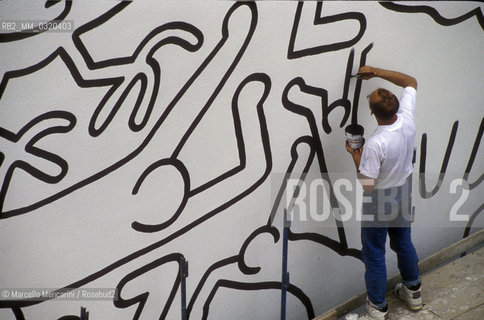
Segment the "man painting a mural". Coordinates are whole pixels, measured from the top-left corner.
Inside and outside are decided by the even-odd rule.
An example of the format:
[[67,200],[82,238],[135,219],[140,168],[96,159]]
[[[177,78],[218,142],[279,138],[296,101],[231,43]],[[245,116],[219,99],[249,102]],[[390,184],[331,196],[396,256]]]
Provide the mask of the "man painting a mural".
[[412,311],[422,309],[421,286],[418,268],[418,257],[411,239],[410,214],[412,162],[416,130],[414,118],[417,83],[416,79],[403,73],[367,66],[363,66],[358,72],[359,77],[366,80],[376,77],[386,80],[404,89],[399,102],[394,94],[385,89],[376,89],[368,97],[371,114],[375,116],[378,126],[368,139],[364,146],[354,149],[346,142],[346,148],[353,158],[358,177],[363,186],[365,199],[362,208],[363,218],[361,224],[362,258],[365,265],[365,281],[367,292],[366,314],[359,317],[359,319],[388,319],[388,306],[385,298],[387,277],[385,259],[385,246],[387,234],[389,235],[391,249],[397,253],[398,266],[403,282],[394,287],[394,293],[405,302]]
[[[130,1],[97,0],[95,6],[68,0],[0,0],[0,256],[0,320],[40,320],[83,319],[88,312],[91,319],[324,320],[344,317],[352,308],[363,307],[368,292],[369,317],[402,319],[462,319],[459,315],[472,312],[480,320],[484,311],[484,202],[484,97],[481,93],[484,67],[484,4],[476,1],[219,1],[162,0]],[[376,127],[361,99],[379,86],[388,87],[400,100],[384,89],[370,94],[370,109],[380,126],[362,145],[362,131],[346,130],[357,138],[348,145],[357,165],[357,171],[342,145],[345,128]],[[353,219],[359,214],[356,170],[366,190],[363,217],[383,217],[377,221],[363,221],[363,253],[358,225]],[[385,294],[388,274],[393,286],[397,269],[396,256],[384,253],[389,245],[398,252],[403,283],[395,289],[405,302]],[[416,219],[410,231],[408,214],[414,140],[419,156],[414,165],[421,179],[414,185],[411,209]],[[439,108],[420,108],[414,119],[417,80],[401,73],[365,66],[368,61],[377,61],[384,69],[391,59],[391,69],[405,72],[419,79],[419,103]],[[452,276],[442,273],[445,284],[427,277],[448,260]],[[405,219],[390,224],[387,214]],[[461,269],[454,268],[454,260],[461,260]],[[367,269],[365,288],[362,261]],[[481,254],[468,253],[476,246]]]

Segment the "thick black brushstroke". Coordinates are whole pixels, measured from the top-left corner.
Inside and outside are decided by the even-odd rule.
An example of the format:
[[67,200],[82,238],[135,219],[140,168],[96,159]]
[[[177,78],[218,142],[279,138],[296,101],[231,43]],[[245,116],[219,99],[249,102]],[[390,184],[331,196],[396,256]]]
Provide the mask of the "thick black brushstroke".
[[[354,92],[353,103],[352,119],[351,123],[354,124],[358,124],[357,118],[358,112],[359,99],[361,92],[362,79],[357,78]],[[373,43],[372,43],[366,47],[362,52],[361,56],[360,57],[360,61],[359,68],[363,67],[366,63],[366,59],[369,52],[373,47]],[[346,77],[350,76],[347,73]]]
[[[42,30],[38,27],[34,27],[31,32],[24,32],[26,31],[21,32],[5,33],[0,33],[0,43],[4,43],[8,42],[17,41],[41,34],[49,30],[43,28]],[[66,18],[70,11],[72,7],[72,1],[64,0],[65,5],[63,11],[55,18],[45,24],[48,25],[55,21],[55,22],[60,23]],[[47,9],[58,2],[57,1],[47,1],[45,5],[46,10]]]
[[484,16],[482,12],[480,7],[477,7],[473,10],[461,16],[454,18],[449,19],[444,17],[434,8],[429,6],[421,5],[408,5],[398,4],[391,2],[379,2],[379,4],[389,10],[405,13],[423,13],[428,15],[437,23],[443,26],[452,26],[460,23],[470,19],[475,16],[482,29],[484,30]]
[[[177,103],[207,66],[216,54],[228,36],[228,21],[235,10],[242,6],[247,6],[251,9],[252,17],[250,24],[250,30],[244,43],[243,47],[239,53],[216,90],[218,93],[231,72],[242,56],[240,53],[244,51],[250,41],[252,35],[257,24],[257,12],[255,3],[236,3],[230,9],[226,15],[223,22],[222,29],[224,33],[219,43],[170,103],[166,109],[142,143],[133,151],[125,157],[109,167],[86,179],[45,199],[27,207],[15,209],[8,212],[4,212],[0,215],[0,219],[22,214],[36,209],[61,198],[86,185],[96,181],[119,168],[133,159],[147,146],[155,134],[164,122]],[[36,65],[25,69],[7,72],[0,86],[0,98],[7,84],[9,78],[18,77],[35,72],[53,60],[58,56],[60,56],[70,71],[77,84],[81,87],[93,87],[111,85],[111,88],[103,99],[98,107],[104,105],[107,100],[122,82],[124,77],[109,79],[84,80],[78,71],[72,60],[64,49],[60,47],[56,51],[43,61]],[[178,39],[177,44],[189,51],[196,51],[201,45],[201,33],[194,27],[184,23],[171,23],[160,27],[162,31],[168,28],[187,28],[199,40],[196,45],[192,45],[178,38],[166,38],[173,42]],[[94,67],[101,65],[107,66],[115,60],[108,60],[97,63],[92,62]],[[137,56],[137,52],[130,58],[123,58],[125,63],[134,61],[133,56]],[[200,120],[206,110],[205,108],[199,115],[196,121]],[[160,29],[156,32],[152,32],[147,38],[152,37],[154,33],[158,33]],[[138,48],[139,51],[146,39],[146,37]],[[84,59],[91,58],[83,55]],[[85,62],[89,65],[89,59]],[[74,42],[75,38],[73,34]]]
[[[315,119],[314,115],[309,108],[296,104],[289,100],[288,95],[291,88],[295,86],[299,87],[301,91],[305,91],[312,94],[317,93],[312,87],[307,86],[305,82],[302,78],[298,77],[290,81],[285,88],[283,92],[282,99],[283,106],[288,110],[294,113],[301,115],[305,117],[309,125],[312,137],[314,138],[315,145],[314,145],[319,165],[319,169],[323,176],[326,181],[329,177],[324,177],[324,174],[328,174],[328,170],[325,159],[324,152]],[[347,248],[347,242],[342,223],[337,220],[339,238],[343,246]],[[331,187],[330,190],[330,199],[331,207],[334,208],[338,207],[338,203]],[[329,185],[332,186],[331,182],[328,181]]]
[[210,275],[216,270],[229,265],[235,263],[239,260],[239,256],[234,256],[227,258],[217,262],[213,264],[207,269],[193,293],[189,303],[187,307],[187,311],[188,319],[190,315],[194,305],[202,289]]
[[122,1],[105,13],[91,21],[79,27],[73,32],[72,37],[74,44],[83,58],[88,68],[92,70],[116,65],[120,65],[133,63],[141,50],[155,35],[159,33],[159,30],[155,29],[142,41],[135,51],[132,56],[110,59],[98,62],[95,63],[89,52],[80,38],[82,34],[86,33],[91,30],[96,28],[108,21],[128,6],[132,1]]
[[[242,199],[246,197],[255,190],[266,180],[272,169],[272,159],[268,131],[263,109],[263,103],[257,105],[259,118],[261,126],[261,139],[263,143],[264,155],[266,162],[266,169],[260,178],[256,181],[246,190],[242,192],[231,200],[221,205],[198,219],[190,224],[184,227],[165,238],[146,247],[132,253],[119,260],[88,276],[65,287],[59,290],[76,289],[89,283],[138,258],[156,249],[161,247],[185,234],[194,228],[221,212],[225,210]],[[10,307],[14,306],[23,307],[37,304],[43,301],[27,301],[23,300],[15,301],[4,301],[0,300],[0,308]]]
[[[325,89],[308,86],[302,78],[296,78],[289,82],[284,90],[282,99],[284,107],[292,112],[306,117],[313,139],[297,141],[307,143],[317,156],[323,178],[331,185],[330,194],[331,208],[337,208],[338,204],[333,191],[331,182],[326,174],[328,173],[321,141],[315,121],[314,116],[310,109],[296,104],[289,100],[288,95],[290,89],[294,86],[298,86],[302,92],[314,95],[321,97],[323,113],[323,119],[322,124],[326,133],[330,133],[331,129],[327,118],[330,112],[337,106],[343,106],[345,109],[345,115],[340,125],[342,127],[348,118],[351,105],[347,98],[349,89],[349,82],[351,75],[354,56],[354,48],[349,53],[346,71],[342,98],[332,103],[328,109],[327,92]],[[353,249],[348,248],[344,227],[341,221],[336,220],[337,228],[339,236],[339,242],[322,235],[314,233],[296,233],[290,232],[290,240],[294,241],[303,240],[307,240],[319,243],[326,246],[341,255],[349,255],[361,260],[361,250]],[[357,123],[358,102],[361,91],[361,87],[362,79],[358,79],[355,89],[353,100],[353,108],[352,123]],[[280,188],[274,205],[268,223],[272,223],[284,191],[287,185],[287,180],[285,179]],[[296,142],[291,149],[292,159],[286,174],[286,178],[290,176],[297,160],[296,150],[295,152]],[[369,44],[362,52],[360,59],[360,67],[366,64],[366,58],[368,53],[372,48],[374,44]],[[313,155],[310,155],[305,167],[307,171],[312,160]],[[301,178],[303,181],[306,172],[302,172]],[[298,190],[295,191],[293,198],[297,197]]]
[[240,250],[239,255],[240,259],[238,261],[238,266],[241,271],[245,274],[250,275],[258,273],[262,269],[259,267],[249,267],[245,262],[245,253],[248,247],[252,240],[253,240],[261,234],[265,233],[269,233],[274,238],[274,243],[278,242],[280,236],[279,231],[275,228],[271,226],[264,225],[253,232],[244,242]]
[[[476,157],[482,138],[484,131],[484,118],[483,118],[480,125],[470,157],[463,177],[464,180],[468,181],[468,178]],[[469,181],[469,189],[471,190],[478,186],[484,179],[484,172],[480,177],[475,180],[477,181],[470,183]]]
[[[190,188],[189,181],[189,175],[184,165],[179,161],[180,166],[184,169],[183,176],[185,183],[185,188],[183,201],[185,202],[170,219],[162,224],[153,226],[149,225],[144,225],[135,221],[133,224],[133,228],[137,223],[139,227],[139,231],[148,232],[152,232],[160,230],[164,228],[176,220],[183,209],[184,206],[188,197],[199,193],[213,186],[243,170],[246,164],[245,153],[245,149],[238,110],[238,96],[247,83],[254,81],[262,82],[265,86],[264,96],[262,97],[258,106],[259,117],[261,113],[264,119],[259,118],[262,132],[265,124],[265,118],[262,109],[262,105],[266,98],[270,90],[270,79],[267,75],[261,74],[254,74],[247,78],[239,85],[232,101],[233,115],[239,153],[240,165],[230,170],[213,180],[191,191],[188,196],[188,192]],[[145,178],[155,169],[162,165],[174,165],[176,158],[186,142],[214,100],[232,72],[233,69],[226,73],[207,103],[197,117],[183,137],[173,155],[171,159],[163,159],[149,167],[141,176],[133,190],[133,194],[136,194],[141,186]],[[256,238],[260,233],[267,232],[273,236],[276,243],[280,237],[277,229],[264,226],[253,232],[245,241],[238,256],[228,258],[215,265],[211,266],[214,268],[208,270],[197,288],[201,290],[207,278],[208,278],[212,271],[222,266],[237,262],[240,270],[245,274],[254,274],[260,271],[260,267],[250,267],[245,264],[244,257],[245,251],[252,240]],[[147,76],[143,73],[139,73],[129,83],[124,90],[116,105],[116,106],[120,107],[132,88],[133,88],[139,80],[141,83],[141,89],[137,99],[136,104],[129,118],[129,126],[132,131],[139,131],[145,126],[151,112],[150,106],[149,107],[140,123],[136,123],[135,119],[146,91],[147,83]],[[343,255],[349,255],[359,258],[359,251],[355,249],[349,249],[343,246],[343,242],[341,243],[321,235],[317,234],[303,233],[305,234],[295,234],[291,232],[290,235],[290,240],[294,241],[303,240],[310,240],[324,245]],[[268,287],[269,282],[255,284],[251,283],[249,284],[224,280],[220,280],[212,292],[213,294],[204,306],[204,318],[208,317],[209,306],[219,287],[223,287],[242,290],[280,289],[281,284],[278,282],[271,282]],[[323,129],[325,126],[324,120],[326,120],[327,126],[325,129],[326,132],[329,127],[329,132],[331,132],[331,128],[327,120],[327,116],[336,106],[343,106],[345,109],[345,115],[340,126],[342,127],[344,122],[346,122],[348,117],[346,112],[349,101],[347,99],[349,79],[349,74],[351,74],[351,70],[354,52],[352,49],[348,63],[346,73],[344,88],[343,98],[334,102],[327,108],[323,108]],[[312,305],[308,297],[305,296],[304,292],[293,286],[288,290],[291,292],[296,296],[303,302],[307,309],[307,310],[312,310]],[[139,303],[137,314],[139,316],[148,296],[146,292],[146,296],[141,295],[129,300],[122,301],[123,303],[134,302],[123,307],[126,307],[136,303]],[[308,138],[307,143],[311,146],[310,159],[312,159],[305,162],[308,169],[311,164],[314,154],[318,151],[317,144],[321,142],[316,142],[315,137],[307,137],[309,136],[300,138]],[[107,66],[108,65],[115,65],[124,58],[113,59],[100,62],[94,62],[91,57],[92,64],[90,65],[90,69],[95,69]],[[111,88],[104,98],[101,104],[103,106],[108,101],[110,96],[118,89],[125,79],[121,77],[116,79],[120,80],[118,86],[114,82]],[[175,232],[169,241],[169,237],[161,241],[166,243],[174,239],[199,224],[192,223],[188,228],[184,228],[185,232]],[[357,111],[357,97],[359,97],[359,89],[357,85],[358,93],[355,89],[355,96],[353,106],[353,115],[352,120],[356,119]],[[169,309],[168,302],[171,306],[178,285],[173,288],[169,300],[165,306],[164,312],[165,316]],[[231,68],[234,68],[242,56],[246,46],[239,53],[231,66]],[[291,172],[297,160],[297,156],[292,158],[291,162],[288,168],[288,172]],[[151,100],[154,104],[154,99],[156,98],[155,89],[159,88],[159,80],[154,87]],[[156,60],[151,58],[156,50],[153,48],[148,56],[152,59],[152,62],[158,66]],[[146,248],[145,253],[155,249],[160,246],[153,246],[154,244]],[[159,70],[155,70],[153,65],[151,65],[147,58],[147,63],[152,66],[156,78],[160,74]],[[272,162],[269,166],[268,153],[265,151],[265,156],[267,168],[272,166]],[[475,156],[473,149],[473,157],[469,161],[468,167],[472,167]],[[294,142],[293,147],[296,147],[298,143],[303,143],[304,139],[300,140],[299,139]],[[200,290],[197,294],[193,296],[191,302],[192,307]],[[264,144],[264,150],[267,151],[265,146],[269,146],[269,140],[267,136],[267,140]],[[132,257],[132,259],[124,259],[123,265],[136,257]],[[308,317],[311,318],[315,315],[313,311],[312,314],[308,311]],[[201,223],[206,220],[203,216],[201,219],[197,220]],[[220,208],[218,208],[206,215],[213,214]],[[322,3],[318,3],[318,8],[320,5],[320,12],[321,14]],[[276,288],[269,287],[273,284],[277,284]],[[336,104],[336,102],[341,102],[342,104],[344,99],[344,105]],[[115,266],[112,264],[114,270],[122,264]],[[171,43],[175,43],[168,40],[163,44]],[[151,229],[152,231],[141,230],[144,228]],[[481,132],[480,137],[478,133],[479,142],[483,132]],[[140,297],[139,301],[134,301],[132,300]],[[474,145],[475,152],[477,153],[476,145]],[[204,61],[208,63],[211,61],[208,59]],[[230,201],[220,206],[222,207],[230,202]],[[326,106],[327,104],[327,91],[326,93]],[[319,152],[318,154],[318,159],[321,159]],[[321,153],[323,161],[325,156]],[[315,88],[317,92],[321,88]],[[121,290],[124,285],[126,283],[122,283]],[[114,111],[113,117],[118,110]],[[326,116],[325,115],[325,110],[328,110]],[[317,19],[317,15],[315,18],[315,25]],[[2,159],[0,154],[0,165]],[[369,48],[367,52],[371,49],[371,44]],[[3,91],[1,89],[0,98]],[[479,145],[476,138],[477,147]],[[273,223],[270,218],[269,223]],[[201,46],[201,37],[199,43]],[[202,71],[204,67],[198,70]],[[137,150],[141,152],[142,148]],[[269,158],[270,156],[270,147],[269,149]],[[247,195],[255,189],[252,189]],[[350,57],[351,59],[351,68],[350,65]],[[125,280],[128,275],[121,281]],[[366,19],[365,21],[365,29],[366,27]],[[360,59],[360,67],[362,64]],[[359,81],[361,86],[361,80],[357,80]],[[138,270],[138,271],[146,267],[146,266]],[[107,126],[109,124],[110,120],[106,125]],[[264,137],[264,132],[261,133]],[[259,181],[264,181],[265,178]],[[283,190],[282,185],[280,190]],[[127,258],[133,255],[131,255],[124,258]],[[191,310],[190,305],[189,306],[189,310]],[[179,167],[176,168],[180,171]],[[97,275],[98,277],[103,275]],[[22,311],[19,308],[17,310]],[[150,131],[155,132],[156,130]],[[259,104],[261,108],[259,109]],[[125,62],[129,63],[133,62]]]
[[300,1],[298,4],[295,15],[288,48],[288,53],[287,55],[288,59],[295,59],[307,56],[320,54],[321,53],[335,51],[351,47],[357,43],[362,37],[366,29],[366,19],[363,13],[357,12],[350,12],[329,16],[323,16],[322,13],[323,1],[317,2],[313,24],[315,26],[348,20],[354,20],[358,21],[360,26],[358,34],[353,39],[346,41],[323,45],[297,50],[294,49],[294,45],[296,40],[304,2]]
[[478,215],[484,210],[484,202],[471,216],[467,224],[464,232],[463,237],[464,238],[468,237],[473,224]]
[[327,247],[342,256],[351,256],[360,260],[361,260],[361,250],[356,249],[352,248],[343,247],[340,242],[334,240],[326,236],[316,233],[293,233],[290,229],[288,237],[289,241],[295,241],[306,240],[321,244]]
[[436,186],[431,191],[427,191],[425,175],[426,169],[427,143],[427,134],[425,133],[422,135],[420,152],[419,181],[419,192],[422,198],[425,199],[431,198],[433,196],[438,192],[441,186],[446,173],[447,168],[452,151],[456,136],[458,127],[458,121],[455,121],[454,125],[453,125],[446,151],[444,157]]
[[[132,55],[127,57],[121,57],[95,62],[87,49],[81,39],[81,35],[108,21],[114,16],[127,7],[132,2],[126,1],[122,1],[106,13],[86,24],[76,29],[72,36],[74,44],[82,56],[88,68],[92,70],[114,66],[134,63],[142,50],[147,44],[151,40],[156,36],[161,33],[168,30],[183,30],[191,34],[197,39],[197,43],[193,45],[186,41],[180,38],[171,36],[158,42],[150,51],[146,58],[146,63],[151,67],[154,77],[154,82],[149,103],[142,121],[140,124],[136,124],[134,120],[139,109],[146,87],[142,82],[142,87],[135,106],[130,116],[129,122],[129,126],[132,131],[139,131],[144,128],[154,107],[160,84],[160,77],[161,69],[157,61],[152,57],[160,47],[169,44],[175,44],[191,52],[197,51],[201,46],[203,42],[203,35],[200,30],[189,24],[181,22],[174,22],[163,25],[152,30],[141,42],[137,47]],[[130,83],[114,106],[109,115],[100,128],[96,129],[95,126],[98,117],[104,107],[112,95],[119,87],[125,78],[121,78],[121,80],[116,81],[97,107],[89,125],[89,133],[93,136],[97,136],[101,134],[110,123],[134,84],[134,78]],[[142,73],[137,75],[141,78],[146,78],[145,74]]]
[[[316,142],[314,138],[309,136],[304,136],[297,139],[293,144],[291,148],[291,161],[280,188],[269,217],[268,224],[272,224],[276,214],[276,210],[279,208],[282,197],[287,186],[287,179],[290,178],[296,163],[299,159],[299,156],[297,152],[297,147],[301,144],[307,144],[310,149],[310,153],[307,159],[304,159],[305,163],[303,171],[299,180],[304,181],[306,175],[313,161],[315,153],[315,146]],[[342,256],[351,256],[361,260],[361,250],[350,248],[342,243],[320,234],[312,233],[294,233],[289,229],[289,240],[292,241],[307,240],[321,244],[333,250]],[[300,190],[295,190],[292,199],[296,199]]]
[[189,316],[197,299],[207,280],[212,273],[216,270],[231,264],[237,263],[240,271],[244,274],[250,275],[258,273],[261,269],[260,267],[248,267],[245,261],[245,252],[250,243],[258,236],[264,233],[268,233],[273,236],[274,242],[275,243],[280,239],[280,235],[278,230],[274,227],[265,225],[252,232],[249,236],[244,242],[240,250],[238,255],[227,258],[217,262],[210,266],[202,277],[194,292],[190,301],[187,308],[187,313]]
[[55,175],[50,175],[36,168],[27,162],[20,160],[14,161],[9,167],[6,172],[0,193],[0,209],[2,209],[10,182],[16,169],[20,169],[26,172],[35,178],[46,183],[54,184],[60,181],[67,175],[68,169],[68,164],[66,160],[59,156],[35,146],[37,142],[46,137],[53,134],[63,134],[69,132],[75,127],[76,119],[74,115],[65,111],[52,111],[41,115],[33,119],[16,134],[0,127],[0,137],[1,137],[13,143],[18,143],[25,134],[32,131],[35,127],[44,121],[56,119],[69,121],[67,125],[59,125],[50,127],[37,133],[25,144],[25,152],[39,158],[43,159],[56,165],[60,168],[60,172]]
[[[154,250],[165,245],[213,217],[249,195],[258,188],[266,180],[270,173],[272,168],[272,159],[269,136],[265,117],[263,104],[270,89],[266,84],[264,93],[257,105],[257,114],[259,120],[262,146],[264,151],[263,154],[265,161],[265,168],[261,176],[254,181],[252,185],[235,196],[230,200],[220,205],[191,223],[178,230],[169,236],[130,254],[94,273],[67,286],[60,290],[72,289],[76,289],[105,275],[133,260]],[[54,196],[27,208],[31,210],[51,202],[103,177],[108,174],[117,169],[132,159],[144,149],[163,122],[172,108],[203,70],[204,66],[196,72],[179,93],[172,102],[143,143],[133,152],[123,160],[74,186],[63,191]],[[256,4],[252,2],[246,3],[237,2],[233,5],[228,12],[224,20],[224,26],[227,26],[229,18],[235,10],[242,6],[246,6],[250,8],[252,13],[256,13]],[[16,306],[21,307],[38,304],[43,301],[29,301],[22,300],[18,301],[0,301],[0,308]],[[248,77],[252,80],[261,82],[265,84],[270,78],[264,74],[255,74]],[[60,47],[58,51],[64,59],[68,57],[67,53]],[[251,23],[251,29],[255,28],[257,21],[253,15]],[[24,213],[19,210],[11,212],[7,216]],[[212,60],[209,56],[208,60]]]
[[[227,280],[221,279],[215,285],[205,303],[203,309],[203,314],[202,319],[206,320],[208,317],[211,302],[212,302],[217,292],[221,288],[225,288],[229,289],[249,291],[275,289],[280,290],[282,283],[274,281],[268,282],[246,283]],[[300,289],[291,283],[288,288],[288,292],[292,294],[296,297],[302,302],[306,309],[308,319],[313,319],[315,316],[313,307],[311,301],[307,295]]]
[[25,317],[21,309],[22,308],[15,307],[13,308],[12,309],[12,310],[14,314],[16,320],[25,320]]
[[314,159],[315,153],[315,148],[310,146],[314,144],[313,137],[309,136],[302,136],[295,140],[291,147],[291,160],[285,173],[284,178],[277,194],[273,205],[271,211],[270,216],[268,220],[267,225],[272,225],[280,205],[283,196],[287,186],[287,182],[297,163],[299,159],[299,155],[297,151],[297,147],[301,144],[306,143],[309,147],[310,152],[303,169],[302,174],[307,173]]
[[[77,84],[81,87],[87,87],[90,85],[100,86],[104,85],[108,85],[111,83],[111,79],[90,80],[84,80],[80,75],[72,60],[63,47],[60,47],[45,59],[37,64],[24,69],[6,72],[0,86],[0,98],[1,98],[9,80],[10,79],[24,76],[37,71],[49,64],[57,58],[60,57],[70,71]],[[44,205],[54,201],[87,184],[82,182],[76,186],[71,187],[72,191],[68,191],[69,189],[62,191],[56,195],[40,201],[35,204],[22,208],[9,211],[2,211],[0,215],[0,219],[3,219],[29,212],[43,206]],[[6,194],[9,185],[4,183],[2,187],[2,194]],[[24,131],[29,128],[30,124],[28,124],[20,131]],[[3,198],[0,203],[0,208],[3,208]],[[0,128],[1,132],[7,132],[7,130]]]
[[216,184],[244,170],[246,166],[247,160],[246,161],[245,143],[243,138],[242,125],[239,110],[239,99],[242,91],[250,82],[261,82],[264,86],[264,91],[262,96],[259,101],[259,104],[263,104],[269,94],[271,87],[271,80],[269,76],[260,73],[258,74],[253,74],[244,79],[237,88],[234,94],[231,104],[233,121],[234,121],[234,127],[237,144],[239,159],[239,164],[216,178],[190,191],[190,196],[193,196],[212,187]]
[[113,303],[118,308],[127,308],[133,305],[138,304],[133,320],[138,320],[149,296],[149,291],[129,299],[124,299],[122,296],[123,289],[126,284],[140,276],[169,262],[174,262],[178,263],[178,271],[175,276],[174,283],[169,296],[166,302],[162,312],[159,318],[161,319],[165,319],[172,304],[177,291],[180,286],[181,281],[179,276],[181,268],[181,260],[184,256],[179,253],[174,253],[158,259],[128,274],[120,281],[116,287],[116,290],[118,294],[118,299],[114,299]]
[[44,6],[45,8],[49,8],[61,2],[61,0],[47,0]]
[[[243,44],[232,63],[217,86],[213,93],[191,125],[180,141],[173,153],[172,157],[177,157],[186,142],[215,99],[218,95],[242,57],[250,42],[255,31],[258,19],[258,13],[255,6],[249,6],[252,16],[250,27],[249,31]],[[228,38],[229,34],[228,25],[228,20],[235,9],[233,6],[225,18],[222,29],[222,40],[218,43],[211,56],[212,59],[223,46]],[[237,91],[234,99],[238,99],[242,85],[241,85]],[[264,101],[267,96],[268,92],[266,87]],[[207,59],[204,63],[205,64],[209,63],[211,59]],[[245,79],[246,82],[253,81],[250,79]]]
[[[351,105],[347,103],[348,86],[351,75],[352,62],[354,55],[353,49],[349,54],[345,77],[342,99],[336,101],[331,105],[333,109],[328,109],[327,92],[325,89],[313,87],[306,84],[303,78],[298,77],[290,81],[285,88],[282,97],[283,106],[288,110],[294,113],[304,116],[308,122],[310,128],[311,134],[314,139],[314,146],[320,168],[320,171],[323,175],[323,179],[327,180],[330,178],[324,175],[328,173],[324,153],[314,115],[310,109],[296,104],[289,100],[288,95],[291,88],[295,86],[299,87],[302,92],[321,97],[323,114],[323,128],[325,123],[329,124],[327,118],[332,110],[337,106],[343,106],[345,109],[345,115],[339,127],[343,127],[349,116]],[[353,100],[353,117],[352,121],[356,121],[357,108],[361,87],[361,79],[358,79]],[[347,242],[342,221],[336,220],[340,241],[343,247],[347,249]],[[372,48],[374,44],[371,44],[364,49],[360,58],[360,67],[366,63],[366,58],[368,53]],[[332,208],[337,208],[338,204],[333,191],[331,181],[328,181],[331,187],[330,192],[330,200]],[[329,126],[325,131],[328,133],[332,130]]]
[[[145,93],[147,85],[147,76],[143,73],[138,73],[127,85],[123,92],[110,111],[108,116],[100,126],[96,129],[96,123],[101,112],[105,107],[111,97],[120,87],[124,82],[124,77],[116,78],[113,82],[112,86],[96,108],[89,124],[89,135],[96,137],[103,133],[112,121],[114,117],[121,107],[124,101],[137,81],[141,81],[141,88],[137,99],[129,118],[128,126],[134,133],[144,129],[154,108],[161,80],[161,68],[157,60],[153,58],[154,54],[162,47],[169,44],[177,45],[190,52],[195,52],[200,48],[203,42],[203,35],[198,29],[189,24],[181,22],[168,23],[156,28],[140,43],[132,56],[121,59],[113,60],[109,60],[109,64],[98,63],[104,67],[115,65],[111,63],[122,61],[126,64],[135,62],[144,46],[154,37],[159,34],[169,30],[181,30],[191,34],[197,39],[197,43],[193,44],[181,38],[170,36],[161,40],[155,45],[150,50],[146,57],[146,62],[151,68],[154,78],[150,99],[143,118],[140,124],[136,124],[135,120]],[[89,57],[83,55],[87,65],[89,66]]]
[[[299,179],[302,181],[304,180],[314,159],[316,151],[316,145],[321,141],[309,136],[301,136],[293,144],[291,148],[291,161],[286,172],[282,183],[280,187],[274,203],[269,217],[267,226],[272,225],[278,208],[279,208],[282,197],[287,187],[287,182],[291,175],[296,164],[299,159],[299,155],[296,148],[301,144],[308,144],[310,151],[307,159],[301,159],[300,161],[305,161],[304,168]],[[322,235],[314,233],[307,233],[297,234],[289,230],[289,241],[308,240],[321,244],[333,250],[342,256],[351,256],[361,260],[361,250],[349,248],[344,240],[339,242]],[[301,290],[301,293],[292,292],[298,299],[304,301],[304,294]],[[254,273],[259,272],[261,268],[253,268],[246,270]],[[292,199],[297,198],[300,189],[295,189]],[[338,229],[340,236],[343,235],[346,241],[346,236],[341,225],[341,229]],[[314,315],[309,317],[310,320]]]
[[[204,191],[244,170],[246,166],[245,146],[239,113],[239,107],[238,102],[241,91],[245,88],[248,83],[259,82],[264,84],[264,92],[259,102],[260,108],[270,92],[271,84],[271,80],[266,74],[252,74],[242,81],[236,90],[232,102],[232,112],[234,121],[234,125],[237,141],[240,164],[232,169],[204,184],[192,190],[186,188],[190,186],[189,178],[189,174],[183,164],[177,159],[177,167],[184,178],[185,184],[184,199],[180,207],[171,219],[159,225],[147,226],[149,225],[142,225],[137,222],[133,223],[133,228],[138,231],[145,232],[153,232],[162,230],[171,224],[177,219],[184,207],[187,201],[187,199],[199,193]],[[167,164],[171,160],[166,160]],[[142,177],[145,178],[145,172]]]
[[162,223],[157,225],[149,225],[141,223],[136,221],[132,223],[132,229],[142,232],[154,232],[159,231],[167,227],[176,221],[185,207],[185,206],[188,201],[188,196],[190,188],[190,181],[189,174],[186,168],[182,162],[176,159],[169,158],[160,160],[154,163],[147,168],[138,179],[132,191],[132,195],[136,195],[147,176],[157,169],[164,166],[170,166],[174,168],[179,172],[183,179],[184,184],[184,188],[183,197],[181,202],[175,213],[169,219]]

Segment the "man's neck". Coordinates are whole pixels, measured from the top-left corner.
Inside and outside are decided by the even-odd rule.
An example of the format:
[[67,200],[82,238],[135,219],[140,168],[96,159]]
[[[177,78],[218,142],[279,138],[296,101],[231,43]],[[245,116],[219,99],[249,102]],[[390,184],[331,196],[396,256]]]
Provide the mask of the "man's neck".
[[379,126],[386,125],[391,125],[396,122],[398,118],[397,115],[394,115],[391,119],[387,120],[383,120],[376,118],[377,122]]

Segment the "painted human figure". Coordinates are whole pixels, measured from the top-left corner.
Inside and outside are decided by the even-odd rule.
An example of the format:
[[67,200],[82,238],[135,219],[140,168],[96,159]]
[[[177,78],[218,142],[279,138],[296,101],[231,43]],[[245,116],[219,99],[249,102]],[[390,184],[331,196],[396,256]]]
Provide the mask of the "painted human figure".
[[397,253],[398,265],[403,281],[395,287],[394,292],[405,301],[412,310],[422,309],[421,284],[418,268],[418,257],[411,239],[411,179],[413,168],[412,160],[416,133],[414,118],[417,83],[416,79],[403,73],[363,65],[358,72],[359,77],[366,80],[378,77],[404,88],[400,100],[390,91],[382,88],[374,90],[368,97],[371,114],[375,116],[378,126],[367,140],[364,146],[355,150],[346,144],[347,151],[352,155],[357,171],[358,178],[363,185],[365,200],[362,207],[361,237],[362,243],[362,259],[365,265],[365,281],[367,292],[367,313],[361,317],[364,319],[388,319],[388,306],[385,299],[386,285],[385,243],[388,234],[390,241],[390,247]]

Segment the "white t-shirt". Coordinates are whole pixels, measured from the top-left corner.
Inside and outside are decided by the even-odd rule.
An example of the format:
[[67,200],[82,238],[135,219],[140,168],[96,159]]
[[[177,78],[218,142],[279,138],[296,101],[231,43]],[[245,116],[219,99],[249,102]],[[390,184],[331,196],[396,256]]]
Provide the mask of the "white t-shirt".
[[408,177],[413,171],[412,159],[416,133],[416,127],[414,122],[414,118],[416,98],[416,90],[412,87],[406,87],[403,91],[402,95],[399,101],[400,105],[397,114],[397,121],[390,125],[386,125],[378,126],[365,143],[359,168],[361,174],[371,178],[376,179],[375,189],[383,189],[393,187],[397,187],[403,185]]

